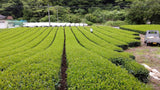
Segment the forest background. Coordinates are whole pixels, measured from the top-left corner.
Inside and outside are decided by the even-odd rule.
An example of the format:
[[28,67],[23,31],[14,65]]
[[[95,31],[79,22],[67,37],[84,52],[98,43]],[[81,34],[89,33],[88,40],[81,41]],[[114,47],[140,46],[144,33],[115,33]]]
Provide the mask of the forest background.
[[81,23],[86,23],[90,25],[95,24],[99,24],[117,26],[125,24],[146,24],[144,23],[149,22],[152,24],[160,24],[160,0],[0,0],[0,14],[7,16],[13,16],[15,20],[26,20],[29,22],[48,22],[48,4],[49,6],[49,10],[51,18],[51,22],[62,22]]

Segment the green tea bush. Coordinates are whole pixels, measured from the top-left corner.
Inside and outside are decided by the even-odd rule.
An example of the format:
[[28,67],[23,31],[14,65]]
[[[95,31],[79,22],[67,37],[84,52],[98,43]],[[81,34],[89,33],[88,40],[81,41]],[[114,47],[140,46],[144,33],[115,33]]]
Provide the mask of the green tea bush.
[[[135,39],[138,36],[135,36],[136,32],[127,31],[119,29],[114,29],[110,27],[102,26],[97,27],[94,26],[90,27],[45,27],[23,28],[15,28],[0,32],[0,71],[0,89],[4,90],[9,89],[49,89],[54,90],[59,88],[61,79],[60,72],[62,55],[63,51],[64,39],[66,36],[66,41],[65,43],[67,63],[68,67],[66,72],[67,74],[67,89],[108,89],[112,90],[115,89],[121,90],[125,89],[146,90],[150,90],[150,87],[141,82],[147,82],[148,72],[144,67],[137,63],[132,59],[136,58],[132,55],[123,51],[124,48],[127,48],[132,45],[134,46],[138,44],[139,40]],[[91,27],[93,29],[93,33],[89,32]]]
[[[106,28],[100,28],[94,27],[93,26],[94,30],[98,31],[98,32],[103,34],[109,37],[113,37],[112,38],[120,41],[123,42],[127,43],[129,47],[138,46],[140,45],[140,41],[135,39],[132,37],[134,35],[125,35],[125,37],[123,33],[123,35],[119,35],[122,33],[118,32],[114,33],[110,31],[112,30],[115,30],[116,31],[116,29],[108,28],[110,27]],[[126,45],[125,47],[124,44],[121,44],[120,46],[125,49]]]
[[[67,78],[68,89],[70,90],[77,89],[101,89],[105,90],[105,89],[109,90],[118,89],[137,89],[141,90],[150,89],[148,86],[138,81],[136,78],[129,74],[128,73],[125,69],[118,67],[106,59],[102,57],[90,50],[89,51],[86,47],[82,47],[85,45],[81,45],[81,41],[75,36],[78,36],[71,31],[70,28],[65,28],[66,32],[66,51],[68,64],[67,75],[68,75]],[[72,29],[74,29],[73,27]]]
[[147,30],[159,30],[160,32],[160,25],[123,25],[121,26],[120,27],[120,28],[125,30],[137,32],[143,34],[145,34]]
[[[141,70],[144,70],[142,69],[137,67],[141,67],[139,66],[144,67],[142,66],[134,61],[134,62],[129,59],[129,55],[127,59],[127,54],[122,52],[122,54],[120,51],[120,53],[113,51],[113,49],[111,47],[106,49],[96,44],[96,42],[97,42],[99,41],[95,41],[95,43],[91,42],[90,39],[86,38],[84,37],[86,37],[81,31],[81,29],[77,30],[79,29],[75,27],[72,27],[73,34],[74,34],[80,44],[81,45],[87,49],[95,53],[96,53],[101,56],[108,59],[109,60],[110,60],[117,65],[122,65],[122,67],[126,68],[126,71],[127,69],[129,73],[131,70],[136,73],[130,73],[132,74],[138,78],[145,79],[143,80],[147,79],[148,76],[142,78],[142,77],[138,75],[139,73],[140,70],[142,75],[144,76],[145,74],[148,75],[148,73],[141,71]],[[135,66],[133,67],[138,68],[136,70],[131,66]],[[120,38],[124,38],[121,36],[117,37]],[[96,28],[94,26],[93,30],[94,28],[94,32]],[[131,64],[127,66],[128,63],[132,63]],[[121,58],[118,57],[123,57],[121,56],[125,57],[121,59]],[[115,38],[114,35],[113,36],[112,34],[113,38]],[[126,38],[125,40],[128,38],[124,37]]]
[[[9,65],[7,65],[6,70],[0,72],[0,89],[4,90],[9,89],[23,89],[21,90],[31,89],[35,90],[36,89],[47,89],[56,90],[56,87],[58,87],[58,84],[60,80],[59,75],[61,64],[62,53],[63,51],[64,37],[63,28],[59,28],[58,31],[55,27],[54,29],[48,28],[51,30],[46,30],[47,32],[52,31],[44,40],[39,38],[42,42],[41,41],[40,45],[35,46],[34,51],[33,49],[29,52],[27,53],[26,51],[19,53],[19,56],[11,57],[7,60],[3,59],[3,60],[4,61],[0,61],[0,66],[1,64],[2,66],[2,62],[9,62]],[[21,60],[16,60],[15,58],[19,59]],[[45,31],[44,27],[42,30],[43,31],[44,30]],[[56,36],[55,38],[54,40],[54,36]],[[41,36],[43,36],[46,34],[44,33],[45,34]],[[57,33],[55,32],[56,30],[57,32]],[[5,63],[3,63],[3,64],[7,64]],[[10,64],[13,63],[15,64]]]
[[126,69],[128,72],[136,77],[141,81],[145,83],[149,82],[148,81],[148,79],[149,71],[142,66],[143,65],[138,64],[135,60],[127,58],[120,57],[116,58],[112,58],[108,60],[112,60],[110,61],[118,66],[120,65],[121,67]]
[[[98,32],[95,28],[94,30],[94,26],[93,28],[94,32],[93,30],[94,33],[93,34],[105,41],[116,46],[120,47],[124,49],[127,49],[128,48],[128,44],[127,43],[116,39],[112,37],[110,37],[106,35],[103,35],[105,34]],[[90,30],[90,27],[85,27],[85,29]]]
[[106,48],[107,49],[111,49],[115,51],[122,52],[123,51],[122,48],[118,47],[103,40],[98,37],[97,38],[94,34],[90,33],[90,31],[85,29],[84,27],[78,27],[78,30],[83,33],[86,37],[86,38],[90,39],[90,41],[94,42],[94,43]]

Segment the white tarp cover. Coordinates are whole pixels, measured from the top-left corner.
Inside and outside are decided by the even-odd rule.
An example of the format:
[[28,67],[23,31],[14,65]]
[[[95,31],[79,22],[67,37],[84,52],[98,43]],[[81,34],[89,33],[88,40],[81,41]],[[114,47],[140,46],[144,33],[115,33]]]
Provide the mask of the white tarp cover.
[[7,28],[8,22],[4,20],[0,20],[0,29]]
[[[84,23],[55,23],[51,22],[50,25],[51,26],[53,27],[58,26],[88,26],[88,24]],[[49,26],[49,23],[47,22],[37,22],[35,23],[32,22],[28,23],[23,23],[23,26],[26,27],[44,27]]]
[[150,72],[149,75],[155,79],[160,81],[160,72],[158,70],[154,69],[153,69],[147,65],[145,64],[141,64]]

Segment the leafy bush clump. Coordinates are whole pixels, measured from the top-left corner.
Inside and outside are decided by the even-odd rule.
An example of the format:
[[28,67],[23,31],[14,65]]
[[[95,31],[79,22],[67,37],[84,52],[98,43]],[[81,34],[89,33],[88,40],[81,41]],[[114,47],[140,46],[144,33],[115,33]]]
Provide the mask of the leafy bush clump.
[[134,41],[136,42],[131,42],[129,43],[129,47],[136,47],[141,45],[140,41]]
[[93,25],[93,22],[87,21],[86,22],[89,26]]
[[[40,22],[48,22],[49,21],[48,16],[47,14],[46,16],[40,19]],[[57,21],[57,19],[55,15],[50,15],[50,21],[53,22]]]
[[141,81],[145,83],[149,82],[148,81],[149,71],[146,69],[141,65],[134,61],[127,61],[127,59],[124,65],[124,69],[125,67],[128,71],[128,72],[132,74]]
[[110,26],[118,26],[124,25],[128,24],[124,21],[108,21],[104,24]]
[[149,71],[142,66],[143,65],[138,64],[135,60],[127,58],[119,57],[120,58],[116,57],[118,58],[112,58],[110,59],[112,63],[116,64],[117,66],[121,66],[121,67],[126,69],[129,73],[133,75],[141,81],[145,83],[149,81],[148,80]]
[[69,14],[67,14],[64,19],[65,22],[76,23],[80,23],[81,21],[81,19],[79,15]]
[[97,21],[97,17],[92,14],[86,14],[86,17],[85,15],[86,20],[91,22],[96,23]]

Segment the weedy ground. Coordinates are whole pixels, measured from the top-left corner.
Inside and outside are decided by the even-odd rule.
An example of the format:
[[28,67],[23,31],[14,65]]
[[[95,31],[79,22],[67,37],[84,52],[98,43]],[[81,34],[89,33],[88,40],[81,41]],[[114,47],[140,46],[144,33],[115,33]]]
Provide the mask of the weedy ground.
[[[144,35],[140,34],[141,40],[141,46],[135,48],[131,48],[127,50],[126,51],[126,52],[130,52],[131,53],[136,57],[136,61],[139,63],[144,63],[151,67],[151,68],[156,69],[159,71],[160,71],[160,46],[147,46],[144,42]],[[160,90],[160,81],[158,81],[150,77],[150,79],[149,84],[153,85],[154,90]]]

